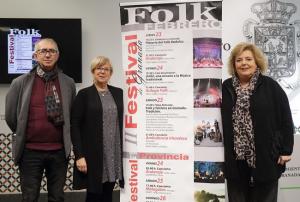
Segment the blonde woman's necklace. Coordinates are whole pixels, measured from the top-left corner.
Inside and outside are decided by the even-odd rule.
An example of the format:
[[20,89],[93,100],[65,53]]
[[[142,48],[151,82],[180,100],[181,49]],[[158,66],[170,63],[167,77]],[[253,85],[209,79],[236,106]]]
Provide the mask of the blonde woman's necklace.
[[104,89],[102,89],[100,90],[99,88],[98,92],[103,96],[105,96],[107,94],[108,90],[108,88]]
[[108,87],[107,86],[103,87],[96,86],[99,93],[103,96],[105,96],[108,91]]

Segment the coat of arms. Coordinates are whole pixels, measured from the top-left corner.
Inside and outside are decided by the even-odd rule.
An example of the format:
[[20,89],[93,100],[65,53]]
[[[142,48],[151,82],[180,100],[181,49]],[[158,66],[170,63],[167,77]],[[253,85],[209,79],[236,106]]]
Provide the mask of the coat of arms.
[[248,41],[254,43],[264,51],[268,59],[269,67],[267,74],[279,82],[286,91],[291,99],[299,93],[300,93],[300,20],[295,20],[291,23],[290,20],[291,16],[296,13],[297,7],[291,3],[286,3],[275,0],[271,0],[263,3],[256,3],[251,6],[251,11],[259,18],[259,22],[253,19],[249,19],[244,23],[243,32]]

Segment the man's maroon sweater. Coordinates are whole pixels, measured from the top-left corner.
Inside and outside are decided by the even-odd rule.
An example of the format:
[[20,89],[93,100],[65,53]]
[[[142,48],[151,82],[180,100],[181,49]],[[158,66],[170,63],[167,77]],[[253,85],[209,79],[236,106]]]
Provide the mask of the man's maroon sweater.
[[[26,132],[26,143],[25,147],[29,149],[38,150],[42,150],[46,151],[57,150],[63,148],[63,133],[62,126],[57,127],[48,120],[47,115],[45,103],[45,82],[43,79],[36,75],[33,83],[28,115],[27,127]],[[54,82],[61,101],[61,95],[59,82],[57,77]]]

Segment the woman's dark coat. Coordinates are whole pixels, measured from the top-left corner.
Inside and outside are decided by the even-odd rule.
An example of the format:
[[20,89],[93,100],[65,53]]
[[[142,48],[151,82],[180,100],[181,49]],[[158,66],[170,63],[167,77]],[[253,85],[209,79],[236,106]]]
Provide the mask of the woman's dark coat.
[[[96,87],[93,85],[79,91],[75,99],[75,101],[72,107],[71,120],[71,135],[75,157],[75,161],[81,157],[85,157],[87,164],[87,175],[79,171],[74,163],[73,189],[83,189],[88,188],[88,192],[98,193],[102,192],[103,148],[103,111],[101,101]],[[120,132],[120,137],[121,147],[122,147],[123,115],[123,93],[122,89],[111,86],[107,86],[114,99],[117,107]]]
[[[262,181],[277,180],[285,170],[285,166],[277,164],[278,157],[281,155],[291,155],[293,148],[294,139],[293,138],[294,128],[288,99],[285,93],[278,83],[269,77],[260,75],[255,87],[253,94],[250,99],[250,113],[252,118],[255,137],[256,163],[256,169],[254,169],[253,173],[255,180]],[[225,177],[231,180],[235,180],[239,179],[239,176],[235,157],[233,137],[233,130],[232,119],[233,107],[236,101],[236,94],[232,85],[232,78],[225,80],[222,86],[222,105],[221,109],[222,115],[224,141],[225,157]]]

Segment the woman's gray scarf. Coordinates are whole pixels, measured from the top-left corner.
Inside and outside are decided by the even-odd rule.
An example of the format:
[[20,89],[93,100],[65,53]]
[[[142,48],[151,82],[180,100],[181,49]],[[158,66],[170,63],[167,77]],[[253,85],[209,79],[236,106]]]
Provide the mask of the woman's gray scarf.
[[36,71],[38,76],[42,78],[45,82],[45,103],[48,120],[54,124],[56,126],[60,126],[64,124],[63,112],[62,107],[62,103],[59,96],[58,92],[55,86],[54,80],[58,77],[58,71],[56,67],[53,70],[49,71],[45,71],[39,66],[37,66],[37,70]]

